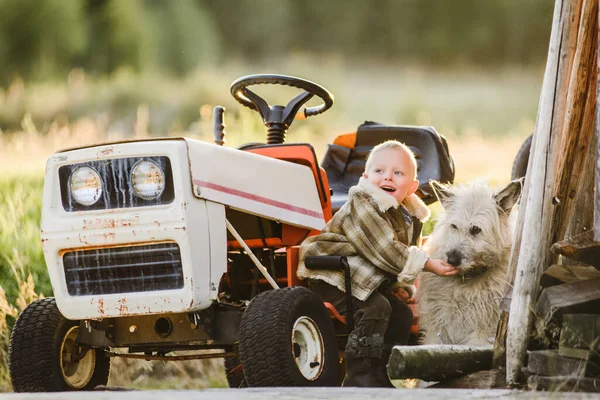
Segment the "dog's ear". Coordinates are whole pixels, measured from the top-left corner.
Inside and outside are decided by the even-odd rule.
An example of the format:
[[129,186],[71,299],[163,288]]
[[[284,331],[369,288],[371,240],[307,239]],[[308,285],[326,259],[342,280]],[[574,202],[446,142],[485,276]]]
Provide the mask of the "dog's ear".
[[499,193],[495,195],[495,199],[498,205],[503,212],[508,214],[512,208],[518,201],[522,191],[523,183],[523,178],[510,182],[504,189],[502,189]]
[[439,182],[434,180],[430,180],[429,183],[434,192],[434,193],[444,208],[445,208],[451,198],[452,198],[453,194],[450,190],[449,191],[447,186]]

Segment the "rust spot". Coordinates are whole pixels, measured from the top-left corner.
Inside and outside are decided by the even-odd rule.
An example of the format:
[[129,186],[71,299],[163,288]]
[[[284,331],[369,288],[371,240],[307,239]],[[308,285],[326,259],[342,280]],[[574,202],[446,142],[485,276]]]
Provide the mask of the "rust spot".
[[98,154],[98,156],[102,157],[107,156],[113,153],[114,151],[114,147],[110,147],[103,150],[101,150]]
[[90,220],[83,220],[83,230],[94,229],[126,227],[134,225],[138,222],[137,219],[121,219],[101,218]]
[[120,299],[116,302],[119,304],[119,314],[123,315],[128,313],[129,311],[127,303],[127,299],[125,297]]
[[113,241],[115,238],[115,233],[113,232],[109,232],[107,233],[103,233],[102,236],[108,241]]
[[175,227],[175,229],[179,230],[183,230],[184,232],[186,231],[186,227],[184,226],[180,227]]
[[102,316],[104,315],[104,301],[103,299],[99,299],[97,305],[97,309],[99,314]]
[[90,246],[91,244],[83,239],[81,234],[79,234],[78,237],[79,240],[82,244]]
[[67,252],[81,250],[90,250],[112,248],[119,248],[133,246],[149,245],[153,244],[168,243],[175,243],[174,241],[168,240],[164,240],[158,241],[152,240],[140,242],[134,242],[128,243],[128,242],[116,244],[104,245],[92,245],[89,243],[83,241],[80,236],[80,242],[87,244],[87,246],[73,247],[66,249],[62,249],[59,251],[59,255],[63,255]]

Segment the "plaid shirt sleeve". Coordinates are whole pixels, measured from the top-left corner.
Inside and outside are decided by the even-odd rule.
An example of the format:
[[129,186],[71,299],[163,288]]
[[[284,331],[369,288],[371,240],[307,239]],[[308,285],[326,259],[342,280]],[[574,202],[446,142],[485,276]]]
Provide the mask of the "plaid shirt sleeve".
[[347,236],[349,242],[353,244],[358,254],[382,270],[395,275],[400,274],[409,258],[410,251],[408,246],[397,240],[396,235],[389,222],[378,212],[367,194],[358,192],[354,197],[353,201],[349,203],[350,209],[347,216],[342,223],[343,230]]

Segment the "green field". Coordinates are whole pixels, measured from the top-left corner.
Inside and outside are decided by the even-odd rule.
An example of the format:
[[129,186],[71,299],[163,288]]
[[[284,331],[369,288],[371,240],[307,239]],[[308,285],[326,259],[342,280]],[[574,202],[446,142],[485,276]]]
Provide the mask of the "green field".
[[[89,81],[81,74],[67,84],[21,85],[0,93],[0,120],[9,121],[18,128],[0,134],[0,391],[10,391],[6,363],[9,332],[17,312],[38,295],[52,295],[41,248],[39,226],[45,160],[58,148],[136,137],[185,136],[212,142],[211,108],[217,104],[226,105],[227,145],[232,146],[247,142],[263,140],[263,129],[258,115],[237,105],[228,94],[229,84],[241,74],[266,70],[262,67],[247,72],[239,65],[228,65],[216,70],[207,70],[180,81],[121,73],[102,81]],[[279,72],[306,77],[324,85],[336,95],[336,104],[331,111],[308,120],[295,122],[288,135],[289,141],[312,142],[320,158],[335,135],[355,130],[364,120],[375,120],[383,123],[433,125],[446,136],[456,165],[456,182],[466,182],[479,177],[488,177],[492,184],[507,184],[512,161],[521,143],[533,130],[543,70],[520,70],[435,72],[414,68],[368,65],[352,69],[331,59],[318,68],[311,60],[278,66]],[[111,377],[111,385],[146,388],[179,388],[216,387],[225,385],[225,377],[218,361],[163,363],[119,360]],[[284,103],[294,95],[286,90],[280,93],[271,88],[259,92],[275,102]],[[434,214],[440,211],[439,205],[433,205]]]

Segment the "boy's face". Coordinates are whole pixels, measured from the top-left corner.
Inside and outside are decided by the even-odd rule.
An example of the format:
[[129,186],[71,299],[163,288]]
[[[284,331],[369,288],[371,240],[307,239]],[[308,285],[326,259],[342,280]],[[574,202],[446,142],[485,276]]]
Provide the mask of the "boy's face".
[[418,182],[415,178],[415,174],[414,165],[409,155],[404,150],[398,149],[385,149],[377,152],[370,157],[372,157],[369,168],[363,174],[370,182],[395,198],[400,203],[408,196],[414,193],[418,187]]

